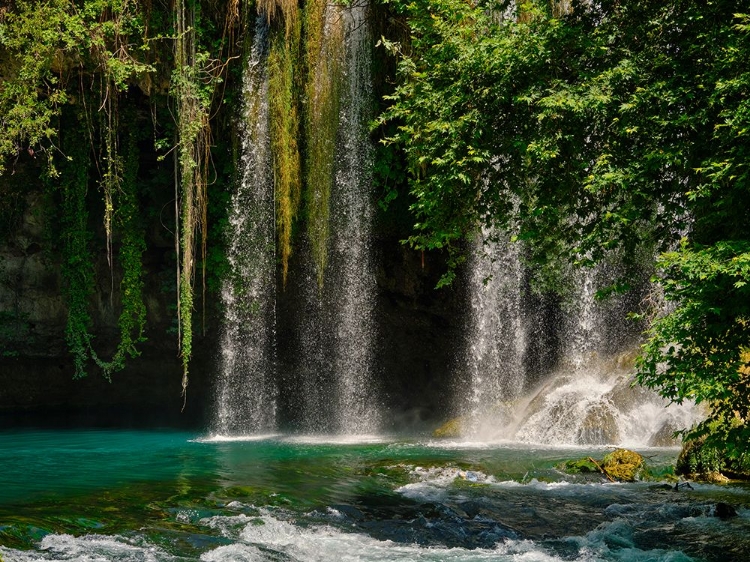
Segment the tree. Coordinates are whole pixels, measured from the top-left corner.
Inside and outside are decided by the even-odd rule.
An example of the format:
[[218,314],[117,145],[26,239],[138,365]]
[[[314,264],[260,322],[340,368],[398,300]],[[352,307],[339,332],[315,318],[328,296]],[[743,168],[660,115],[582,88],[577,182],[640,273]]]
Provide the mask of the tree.
[[[562,262],[589,266],[616,250],[628,264],[644,253],[662,254],[654,280],[676,307],[652,323],[640,366],[639,381],[675,401],[690,399],[710,404],[710,418],[691,434],[704,433],[710,425],[723,428],[720,438],[737,454],[748,449],[747,416],[746,350],[750,345],[747,323],[748,241],[748,94],[748,21],[732,2],[658,1],[549,3],[545,1],[465,3],[459,0],[417,0],[393,5],[408,18],[412,33],[409,48],[385,43],[400,56],[400,82],[380,122],[398,126],[390,142],[402,147],[410,164],[409,190],[414,199],[415,233],[409,240],[417,248],[448,248],[456,263],[461,260],[459,240],[484,226],[508,230],[527,243],[540,271],[555,271]],[[628,288],[626,279],[614,280],[619,288]]]

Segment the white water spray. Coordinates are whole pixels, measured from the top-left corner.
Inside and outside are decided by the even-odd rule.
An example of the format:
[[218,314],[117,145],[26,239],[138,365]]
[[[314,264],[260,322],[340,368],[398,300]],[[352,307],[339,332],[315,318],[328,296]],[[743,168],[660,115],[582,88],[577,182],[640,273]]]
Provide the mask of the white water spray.
[[339,269],[335,291],[336,321],[334,367],[334,377],[337,389],[338,430],[345,433],[364,434],[377,432],[379,407],[373,379],[373,334],[375,330],[373,318],[375,291],[376,287],[371,243],[373,212],[371,167],[373,155],[368,133],[372,95],[371,72],[371,40],[367,18],[369,5],[367,0],[354,0],[343,13],[345,18],[345,53],[344,80],[340,118],[340,150],[331,204],[333,229],[331,262]]
[[[598,277],[607,273],[602,267],[574,272],[574,297],[560,307],[562,318],[551,328],[557,332],[557,349],[527,348],[527,337],[533,328],[534,314],[525,303],[522,265],[517,251],[506,239],[483,245],[476,243],[474,255],[469,259],[471,312],[467,334],[466,359],[468,374],[462,388],[464,407],[460,414],[460,431],[466,438],[490,440],[510,440],[551,445],[592,445],[661,446],[677,444],[672,437],[675,431],[692,426],[701,418],[701,411],[692,404],[670,406],[653,392],[633,386],[633,360],[636,353],[633,329],[625,324],[626,305],[620,296],[601,303],[595,297]],[[546,364],[549,370],[542,384],[530,389],[529,355],[533,353],[548,353]],[[537,367],[546,363],[543,357],[536,360]],[[484,238],[491,238],[485,231]]]
[[274,378],[275,283],[275,219],[268,111],[268,78],[266,64],[268,45],[268,31],[265,16],[258,16],[254,41],[243,80],[242,148],[241,177],[231,199],[227,255],[231,272],[224,282],[221,295],[225,318],[222,332],[220,366],[213,431],[222,434],[251,433],[273,431],[276,427],[277,388]]
[[468,402],[465,406],[470,418],[465,432],[471,436],[481,435],[490,430],[486,425],[508,402],[516,399],[524,389],[525,381],[524,356],[526,348],[526,333],[522,311],[522,273],[517,246],[504,237],[498,240],[491,239],[487,232],[483,232],[483,237],[475,242],[473,252],[469,259],[470,276],[469,281],[471,308],[467,330],[468,348],[466,354],[467,381],[469,389],[466,395]]

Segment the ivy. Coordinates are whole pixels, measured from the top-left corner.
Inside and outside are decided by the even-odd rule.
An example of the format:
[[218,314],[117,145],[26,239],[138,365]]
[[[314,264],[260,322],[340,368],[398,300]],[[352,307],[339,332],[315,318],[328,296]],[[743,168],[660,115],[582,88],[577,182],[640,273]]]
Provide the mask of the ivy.
[[92,236],[88,226],[87,196],[89,180],[89,162],[88,145],[76,141],[82,136],[83,130],[76,128],[71,123],[61,145],[67,154],[56,167],[50,169],[48,178],[51,188],[59,192],[60,206],[60,239],[62,246],[63,260],[61,270],[63,295],[68,305],[68,317],[65,330],[66,342],[74,364],[74,378],[86,377],[88,361],[91,355],[92,336],[90,332],[92,324],[89,308],[90,300],[94,290],[94,275],[93,260],[89,247]]

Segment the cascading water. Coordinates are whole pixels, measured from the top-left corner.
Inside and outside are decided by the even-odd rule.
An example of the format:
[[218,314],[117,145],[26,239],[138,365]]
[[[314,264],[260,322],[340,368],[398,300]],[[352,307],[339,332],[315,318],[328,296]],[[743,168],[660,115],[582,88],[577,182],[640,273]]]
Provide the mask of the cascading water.
[[372,149],[369,141],[368,126],[372,98],[370,36],[367,18],[369,6],[367,0],[354,0],[344,12],[345,22],[346,61],[344,68],[345,87],[342,93],[342,109],[340,113],[340,155],[338,159],[332,205],[333,242],[331,264],[339,269],[335,289],[338,297],[334,302],[336,307],[334,373],[337,389],[338,428],[341,432],[360,434],[377,431],[379,410],[373,378],[373,310],[376,284],[372,259],[371,242],[373,211],[371,191],[372,183],[371,171]]
[[469,262],[470,275],[469,284],[471,307],[467,329],[468,349],[466,355],[467,383],[470,390],[463,399],[469,401],[462,409],[469,412],[467,433],[473,436],[479,436],[492,429],[487,426],[510,401],[514,400],[524,391],[525,379],[524,357],[526,349],[526,331],[522,314],[522,272],[518,252],[518,245],[510,243],[505,236],[497,241],[484,232],[482,238],[476,241]]
[[[373,378],[373,356],[375,279],[371,248],[371,235],[373,214],[371,166],[372,154],[367,127],[370,116],[372,89],[370,75],[370,35],[367,23],[368,2],[358,0],[346,6],[329,5],[326,9],[325,41],[344,40],[343,49],[331,49],[342,56],[341,100],[337,129],[333,180],[329,203],[330,221],[322,288],[318,283],[317,267],[321,267],[321,262],[306,268],[297,282],[304,305],[296,314],[298,344],[294,378],[301,391],[297,398],[297,427],[303,431],[322,433],[366,434],[377,431],[379,406]],[[311,248],[306,248],[304,261],[311,261]],[[336,33],[342,26],[343,34]]]
[[[461,414],[461,432],[467,437],[483,439],[508,439],[524,442],[563,445],[591,445],[614,444],[635,446],[672,444],[673,431],[692,426],[700,417],[699,409],[690,404],[669,406],[653,392],[633,387],[632,366],[637,340],[634,329],[624,323],[627,304],[622,296],[605,302],[594,299],[598,278],[607,272],[602,267],[575,273],[573,298],[561,306],[562,317],[552,329],[557,331],[558,350],[530,349],[529,340],[535,318],[524,301],[530,297],[523,284],[524,271],[515,249],[504,240],[481,247],[478,243],[469,262],[469,288],[472,310],[467,331],[466,363],[469,374],[463,393],[465,406]],[[529,384],[532,351],[554,357],[554,367],[541,385]]]
[[273,182],[268,113],[268,78],[266,64],[268,49],[268,28],[265,16],[258,16],[254,41],[243,80],[242,152],[241,176],[231,200],[227,252],[231,273],[224,282],[221,293],[224,319],[213,431],[222,434],[274,431],[276,427],[277,389],[274,377],[275,283],[275,232]]

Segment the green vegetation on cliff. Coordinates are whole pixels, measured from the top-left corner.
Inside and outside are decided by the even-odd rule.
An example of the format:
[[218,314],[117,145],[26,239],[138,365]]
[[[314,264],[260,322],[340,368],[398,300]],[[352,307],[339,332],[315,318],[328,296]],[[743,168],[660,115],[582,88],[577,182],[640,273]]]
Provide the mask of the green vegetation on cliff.
[[[383,42],[399,59],[399,82],[380,124],[396,128],[389,142],[405,150],[409,166],[409,193],[416,224],[410,243],[419,249],[447,248],[456,264],[462,260],[463,239],[476,237],[481,228],[509,231],[525,248],[543,287],[554,287],[569,265],[590,266],[615,253],[626,264],[638,262],[638,256],[662,254],[654,266],[654,303],[644,303],[640,316],[652,321],[639,366],[639,381],[677,402],[690,399],[709,406],[708,421],[691,431],[725,447],[731,457],[745,453],[750,442],[750,391],[745,351],[750,345],[750,223],[747,219],[750,184],[748,161],[750,126],[750,16],[739,13],[736,2],[660,1],[600,2],[532,0],[524,2],[441,0],[390,1],[412,31],[408,43]],[[612,280],[610,290],[628,290],[628,272]]]

